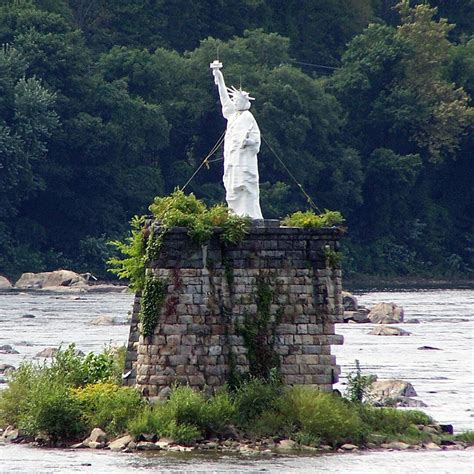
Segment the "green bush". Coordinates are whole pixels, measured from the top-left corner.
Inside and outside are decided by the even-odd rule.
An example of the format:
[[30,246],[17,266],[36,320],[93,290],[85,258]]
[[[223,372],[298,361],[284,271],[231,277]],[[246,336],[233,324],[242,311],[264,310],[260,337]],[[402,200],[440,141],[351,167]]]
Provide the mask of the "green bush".
[[99,427],[111,435],[118,435],[125,431],[128,421],[138,414],[143,407],[144,401],[136,389],[128,387],[122,387],[110,382],[100,382],[93,384],[89,384],[82,388],[73,389],[73,398],[78,402],[83,414],[89,428]]
[[237,387],[233,397],[238,419],[239,425],[244,427],[257,418],[264,412],[272,408],[275,404],[282,392],[282,386],[276,382],[270,382],[257,378],[253,378]]
[[221,241],[228,244],[234,244],[243,239],[251,223],[251,218],[235,215],[226,205],[220,204],[208,208],[205,203],[197,199],[192,193],[188,195],[178,188],[167,197],[155,197],[154,201],[149,208],[155,218],[160,224],[160,230],[157,235],[144,228],[145,217],[135,217],[131,222],[131,236],[124,242],[113,241],[112,244],[123,254],[124,258],[112,258],[107,262],[110,266],[110,271],[122,278],[128,279],[132,290],[143,290],[145,283],[145,273],[146,263],[154,258],[160,249],[163,237],[169,228],[176,227],[184,227],[188,229],[188,233],[195,242],[202,244],[209,240],[215,227],[222,227]]
[[131,235],[124,242],[114,241],[108,243],[117,249],[125,258],[119,258],[115,257],[111,258],[107,261],[108,271],[115,274],[120,278],[128,279],[131,291],[136,291],[143,288],[145,277],[145,259],[146,239],[143,230],[145,220],[145,216],[134,216],[130,222],[131,230]]
[[212,433],[217,434],[222,432],[226,426],[235,423],[237,414],[237,409],[227,390],[222,390],[203,404],[201,409],[200,418],[200,424],[207,433]]
[[43,367],[26,361],[21,363],[17,370],[8,374],[8,388],[0,391],[0,427],[4,427],[8,425],[19,426],[21,415],[25,412],[28,399],[33,386],[34,386]]
[[133,417],[129,420],[127,424],[127,431],[136,438],[141,434],[159,434],[159,424],[154,410],[151,406],[147,405]]
[[16,371],[11,372],[8,376],[9,387],[0,392],[0,425],[12,425],[23,429],[32,435],[46,434],[54,441],[64,438],[73,438],[83,432],[87,425],[87,421],[81,411],[81,407],[77,399],[73,395],[71,389],[91,383],[102,382],[112,382],[118,380],[122,370],[123,356],[123,350],[107,349],[101,354],[78,355],[74,345],[70,345],[64,350],[59,350],[53,358],[50,365],[44,363],[23,362]]
[[181,443],[190,443],[200,438],[205,434],[219,434],[226,426],[235,420],[236,409],[228,393],[224,390],[207,400],[198,392],[184,386],[182,387],[173,387],[169,400],[152,408],[146,407],[133,419],[128,424],[128,431],[135,436],[146,433],[163,437],[169,437]]
[[342,215],[339,211],[332,211],[326,210],[321,214],[316,214],[311,210],[306,211],[298,211],[286,217],[282,220],[282,224],[286,226],[292,227],[315,228],[339,226],[345,221]]
[[295,423],[301,432],[318,438],[332,445],[337,445],[344,442],[361,442],[364,437],[364,427],[358,414],[352,405],[331,393],[321,392],[312,388],[303,386],[296,386],[287,390],[279,401],[278,411],[285,415],[289,423]]
[[472,445],[473,443],[474,445],[474,431],[472,430],[468,430],[468,431],[458,434],[455,435],[455,439]]
[[86,432],[86,427],[79,404],[72,396],[68,388],[56,381],[52,383],[47,377],[42,376],[36,380],[29,393],[20,415],[19,426],[27,433],[33,436],[42,435],[46,435],[54,442],[61,440],[75,439]]
[[74,344],[70,344],[66,349],[60,349],[53,357],[50,367],[43,367],[50,378],[56,380],[61,381],[66,385],[76,387],[101,381],[120,381],[123,370],[124,354],[123,349],[107,348],[100,354],[89,353],[85,356],[77,353],[76,349]]

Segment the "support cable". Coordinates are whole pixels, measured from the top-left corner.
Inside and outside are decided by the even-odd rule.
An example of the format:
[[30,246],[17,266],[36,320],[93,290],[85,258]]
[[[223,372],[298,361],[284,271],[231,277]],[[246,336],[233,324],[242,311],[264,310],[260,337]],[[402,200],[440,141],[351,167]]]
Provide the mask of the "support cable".
[[319,213],[322,213],[318,207],[296,178],[291,172],[276,152],[263,135],[261,137],[266,144],[270,150],[278,160],[296,184],[306,198],[307,201],[311,207]]
[[[280,163],[288,174],[292,179],[305,197],[308,203],[313,209],[319,213],[322,213],[318,207],[297,179],[289,169],[270,144],[263,135],[260,136],[270,150]],[[203,160],[199,166],[181,189],[183,192],[190,183],[198,173],[205,164],[208,168],[209,163],[211,163],[223,160],[223,157],[217,159],[209,160],[217,151],[220,147],[224,141],[225,131],[224,131],[216,143],[209,152]]]

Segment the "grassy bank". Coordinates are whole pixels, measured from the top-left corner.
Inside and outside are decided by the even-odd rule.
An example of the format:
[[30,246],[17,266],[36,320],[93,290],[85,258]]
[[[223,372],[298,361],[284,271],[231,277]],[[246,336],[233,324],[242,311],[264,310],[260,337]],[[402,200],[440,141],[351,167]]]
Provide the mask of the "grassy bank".
[[[273,445],[283,439],[291,440],[294,447],[303,446],[317,448],[325,445],[335,449],[348,443],[363,447],[374,447],[395,441],[401,441],[411,445],[432,442],[439,444],[455,438],[442,433],[428,415],[416,410],[399,410],[392,408],[377,408],[370,405],[303,386],[287,387],[281,385],[276,377],[272,380],[248,379],[232,389],[225,387],[210,397],[185,386],[172,387],[169,398],[151,406],[134,388],[120,386],[123,352],[110,350],[98,355],[77,355],[73,346],[58,352],[50,365],[25,362],[15,371],[9,374],[9,387],[0,393],[0,426],[18,428],[25,439],[51,445],[67,445],[83,439],[95,428],[101,428],[110,439],[128,433],[134,441],[145,440],[149,442],[165,438],[179,444],[191,446],[211,440],[252,440],[255,444],[265,440],[266,445]],[[472,444],[472,433],[465,433],[461,441]]]

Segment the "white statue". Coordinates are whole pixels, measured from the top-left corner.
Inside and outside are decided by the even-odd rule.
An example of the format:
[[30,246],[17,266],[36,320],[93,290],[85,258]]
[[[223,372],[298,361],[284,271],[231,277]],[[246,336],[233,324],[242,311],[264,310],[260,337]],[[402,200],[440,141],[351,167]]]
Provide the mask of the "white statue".
[[222,112],[228,123],[224,141],[224,171],[223,180],[226,191],[226,200],[229,207],[239,216],[248,216],[254,219],[263,219],[259,201],[259,179],[257,157],[261,144],[259,128],[255,119],[249,110],[251,100],[255,100],[246,92],[234,88],[230,89],[226,88],[223,75],[220,69],[223,65],[218,61],[214,61],[210,66],[213,72],[214,78],[217,85],[222,106]]

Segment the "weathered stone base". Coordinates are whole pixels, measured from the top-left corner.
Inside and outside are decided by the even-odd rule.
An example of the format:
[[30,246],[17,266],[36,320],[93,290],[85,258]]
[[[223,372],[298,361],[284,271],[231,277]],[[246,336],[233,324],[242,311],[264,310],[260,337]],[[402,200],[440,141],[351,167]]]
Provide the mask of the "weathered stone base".
[[145,337],[139,334],[140,294],[136,295],[133,312],[127,358],[127,385],[136,385],[146,396],[156,396],[164,388],[176,382],[201,388],[222,386],[232,374],[249,372],[249,349],[244,340],[242,328],[251,321],[259,319],[262,304],[257,290],[264,284],[270,295],[268,327],[259,333],[257,345],[269,347],[269,354],[276,354],[284,383],[314,385],[330,391],[340,372],[330,346],[343,343],[343,337],[334,334],[334,322],[343,315],[341,292],[341,270],[333,267],[332,259],[339,248],[339,229],[314,230],[279,227],[270,228],[258,227],[252,229],[244,241],[232,247],[221,244],[218,230],[207,246],[199,246],[192,242],[184,229],[176,228],[166,234],[158,259],[151,264],[149,272],[168,283],[167,295],[153,336]]

